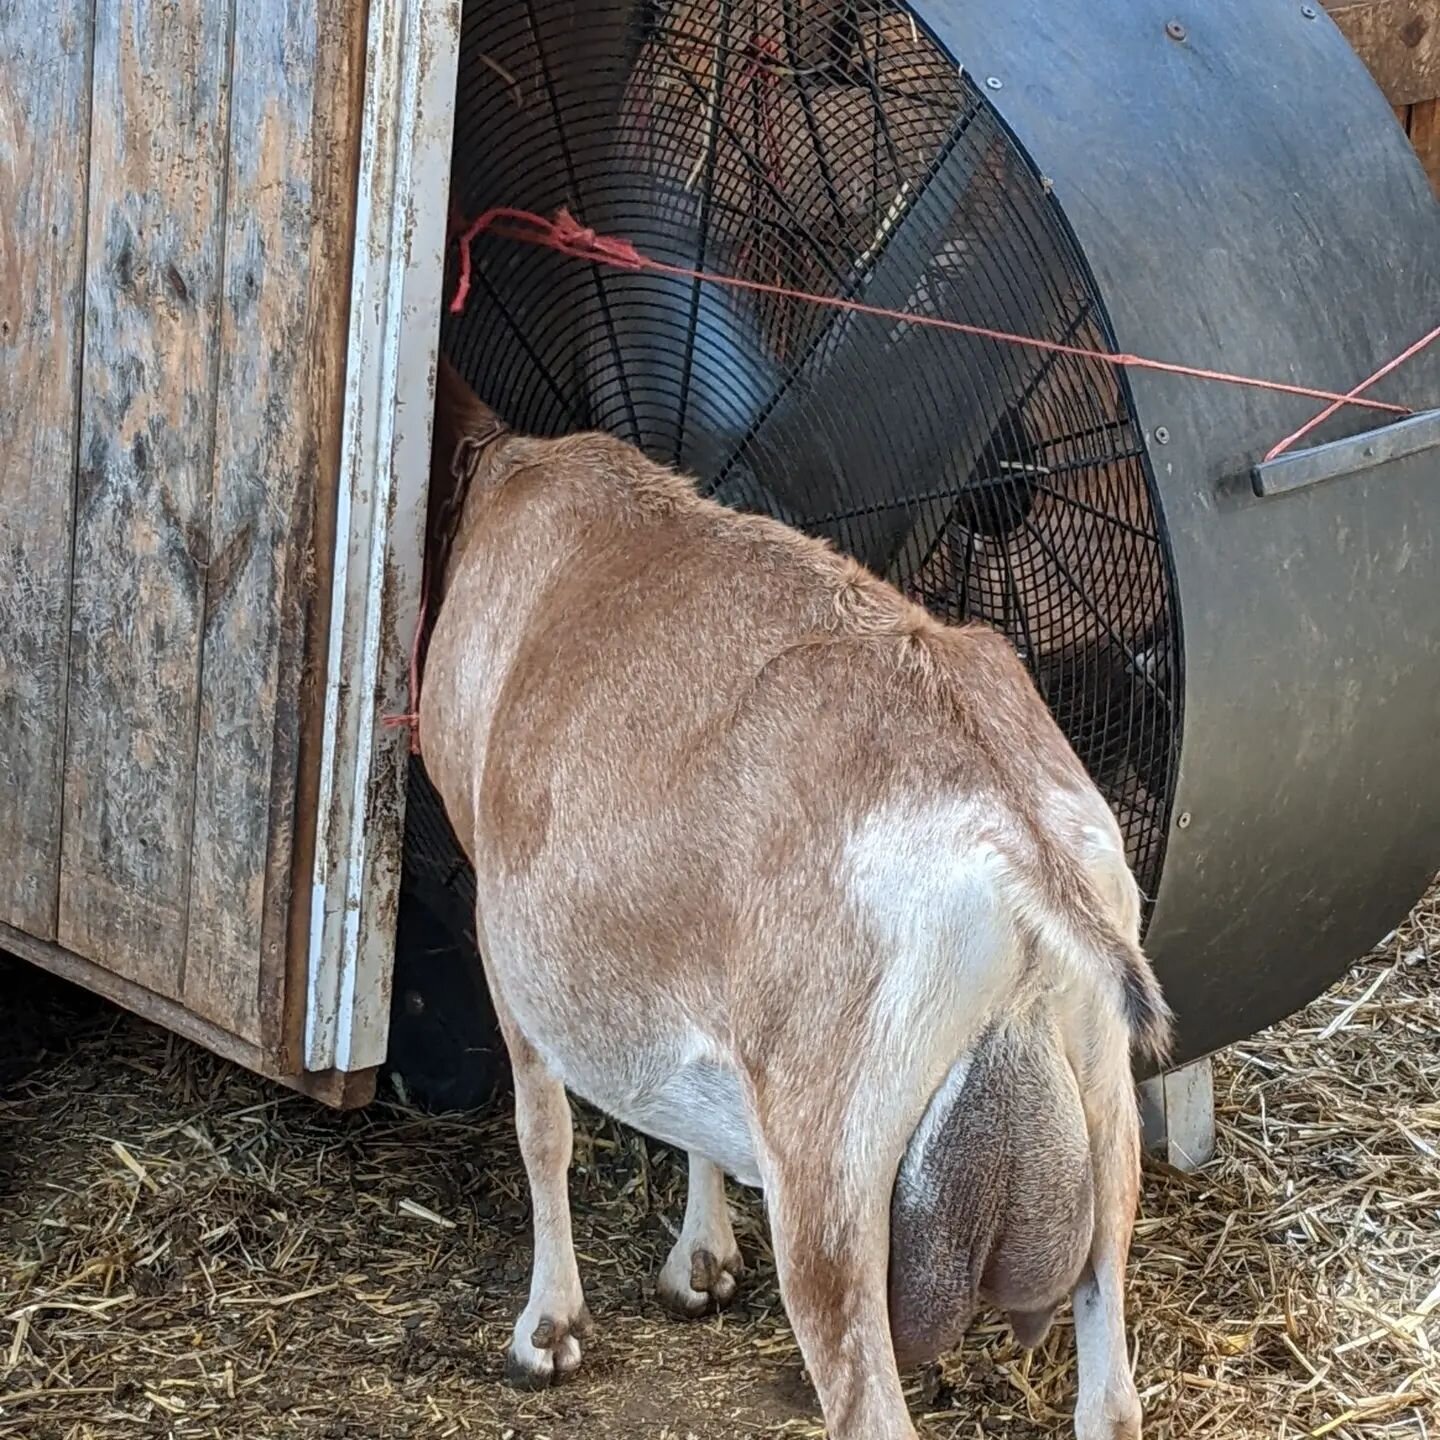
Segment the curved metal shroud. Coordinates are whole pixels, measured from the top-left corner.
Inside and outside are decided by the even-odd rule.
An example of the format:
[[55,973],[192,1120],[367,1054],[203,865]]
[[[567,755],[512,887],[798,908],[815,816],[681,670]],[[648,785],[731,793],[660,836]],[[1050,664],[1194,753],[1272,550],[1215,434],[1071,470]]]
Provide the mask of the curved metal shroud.
[[[1291,397],[1136,371],[1130,381],[1163,508],[1179,592],[1185,663],[1183,743],[1168,851],[1147,944],[1181,1024],[1181,1061],[1252,1033],[1309,1002],[1405,915],[1440,863],[1440,450],[1403,454],[1310,487],[1257,498],[1250,467],[1319,407]],[[1144,355],[1347,390],[1440,321],[1440,208],[1378,89],[1331,21],[1286,0],[1207,0],[1204,5],[1043,0],[1004,5],[940,0],[919,7],[935,36],[971,73],[996,79],[989,96],[1052,189],[1101,287],[1118,347]],[[1422,410],[1440,405],[1440,345],[1385,380],[1375,394]],[[1317,442],[1370,429],[1385,419],[1349,409],[1309,439]]]

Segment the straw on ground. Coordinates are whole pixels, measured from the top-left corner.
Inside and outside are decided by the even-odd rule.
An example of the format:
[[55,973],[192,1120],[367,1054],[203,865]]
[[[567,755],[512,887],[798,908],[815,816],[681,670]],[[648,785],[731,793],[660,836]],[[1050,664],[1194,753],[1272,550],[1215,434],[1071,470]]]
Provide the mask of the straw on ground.
[[[758,1205],[742,1198],[739,1232],[757,1271],[735,1313],[687,1327],[670,1322],[653,1300],[653,1279],[681,1212],[683,1168],[671,1154],[593,1116],[583,1115],[573,1184],[578,1246],[600,1332],[575,1383],[542,1396],[520,1396],[500,1386],[503,1347],[527,1283],[526,1190],[503,1101],[484,1115],[426,1117],[390,1102],[350,1117],[333,1115],[14,965],[0,974],[11,1012],[0,1018],[0,1436],[7,1440],[99,1440],[103,1437],[508,1437],[512,1440],[727,1440],[754,1435],[820,1436],[815,1407],[777,1297]],[[1375,954],[1304,1014],[1222,1056],[1216,1072],[1220,1159],[1196,1177],[1150,1167],[1130,1292],[1138,1375],[1151,1435],[1236,1440],[1440,1438],[1440,977],[1440,892]],[[1032,1356],[1016,1350],[1002,1324],[984,1323],[945,1367],[912,1380],[912,1402],[927,1440],[1065,1435],[1073,1400],[1073,1341],[1066,1323]]]

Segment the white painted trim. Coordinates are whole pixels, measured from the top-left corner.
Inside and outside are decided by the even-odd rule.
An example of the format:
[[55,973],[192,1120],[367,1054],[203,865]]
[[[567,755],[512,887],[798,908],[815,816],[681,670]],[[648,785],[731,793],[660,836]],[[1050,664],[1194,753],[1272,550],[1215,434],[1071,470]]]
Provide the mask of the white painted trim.
[[383,715],[405,711],[408,655],[418,604],[433,411],[461,6],[459,0],[372,0],[369,16],[331,618],[325,693],[316,857],[312,881],[305,1062],[310,1071],[364,1069],[382,1062],[385,1053],[403,833],[406,734],[380,727]]

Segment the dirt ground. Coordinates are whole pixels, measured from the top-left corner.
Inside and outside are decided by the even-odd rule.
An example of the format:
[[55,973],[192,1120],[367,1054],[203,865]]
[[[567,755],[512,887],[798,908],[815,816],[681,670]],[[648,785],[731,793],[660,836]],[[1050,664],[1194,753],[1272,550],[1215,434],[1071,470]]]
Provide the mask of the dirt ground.
[[[469,1435],[505,1440],[704,1440],[823,1433],[780,1306],[758,1204],[740,1195],[740,1234],[753,1275],[731,1314],[687,1325],[671,1321],[653,1301],[653,1277],[681,1216],[682,1170],[669,1152],[583,1113],[573,1183],[578,1248],[598,1328],[580,1375],[563,1389],[526,1397],[501,1385],[503,1345],[528,1279],[527,1205],[507,1111],[426,1117],[386,1099],[360,1114],[338,1117],[13,962],[0,964],[0,1438],[86,1440],[90,1437],[322,1437],[327,1440]],[[1440,972],[1440,897],[1433,897],[1379,952],[1303,1015],[1221,1057],[1217,1073],[1221,1156],[1192,1178],[1151,1166],[1134,1256],[1130,1305],[1148,1437],[1440,1437]],[[978,1325],[959,1355],[911,1384],[913,1409],[925,1440],[1066,1435],[1075,1379],[1069,1321],[1028,1357],[998,1323]]]

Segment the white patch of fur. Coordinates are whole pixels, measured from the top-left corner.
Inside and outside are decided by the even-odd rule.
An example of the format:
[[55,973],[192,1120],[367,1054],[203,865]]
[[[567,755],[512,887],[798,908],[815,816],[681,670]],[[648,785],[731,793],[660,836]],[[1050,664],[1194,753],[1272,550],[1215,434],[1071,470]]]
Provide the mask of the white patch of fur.
[[740,1081],[735,1071],[717,1059],[701,1058],[675,1071],[659,1088],[637,1098],[617,1113],[622,1120],[647,1134],[686,1151],[703,1156],[745,1185],[760,1186],[760,1174]]
[[1118,1436],[1138,1436],[1141,1406],[1129,1367],[1123,1303],[1086,1276],[1074,1293],[1074,1326],[1079,1363],[1075,1425],[1076,1440],[1114,1440]]
[[1062,789],[1052,793],[1045,808],[1044,822],[1063,846],[1073,852],[1088,874],[1110,912],[1112,921],[1123,934],[1138,938],[1140,895],[1126,860],[1123,834],[1114,814],[1097,793]]
[[898,801],[867,816],[847,838],[841,871],[848,897],[878,949],[881,977],[860,1044],[871,1073],[859,1082],[846,1120],[844,1171],[858,1186],[896,1156],[881,1153],[897,1133],[908,1134],[919,1118],[915,1107],[932,1095],[957,1055],[967,1053],[1020,980],[1019,949],[1005,902],[1005,879],[1011,868],[1004,851],[1014,842],[1004,807],[990,796]]
[[511,1353],[531,1374],[566,1374],[578,1367],[582,1359],[579,1338],[567,1333],[551,1350],[535,1346],[531,1337],[544,1319],[559,1324],[572,1323],[583,1311],[584,1299],[567,1218],[566,1224],[537,1222],[530,1292],[527,1304],[517,1319],[512,1334]]
[[1040,822],[1065,847],[1086,858],[1096,858],[1111,853],[1123,855],[1123,835],[1113,812],[1097,792],[1057,786],[1048,793],[1041,808]]
[[702,1156],[693,1153],[688,1156],[688,1176],[686,1205],[681,1232],[660,1273],[659,1282],[661,1291],[695,1309],[706,1304],[709,1297],[693,1290],[690,1283],[693,1257],[700,1250],[708,1251],[725,1269],[713,1297],[724,1305],[736,1292],[735,1272],[739,1269],[739,1252],[734,1235],[722,1175],[714,1164]]
[[532,1343],[531,1337],[542,1316],[531,1304],[518,1318],[512,1335],[511,1354],[527,1371],[535,1375],[569,1374],[578,1368],[582,1359],[581,1344],[574,1335],[566,1334],[552,1349],[541,1349]]
[[741,1183],[757,1188],[762,1183],[740,1077],[720,1048],[693,1026],[678,1034],[671,1033],[647,1045],[637,1036],[623,1037],[623,1043],[603,1044],[604,1035],[591,1035],[583,1053],[554,1054],[546,1047],[546,1061],[570,1090],[642,1133],[682,1150],[708,1159]]
[[[1061,852],[1068,854],[1087,877],[1107,913],[1117,941],[1138,942],[1141,896],[1125,859],[1123,839],[1115,817],[1098,793],[1056,786],[1045,798],[1038,818]],[[1101,977],[1114,976],[1114,957],[1096,952],[1093,942],[1078,929],[1073,916],[1048,904],[1021,867],[1010,867],[996,876],[1008,916],[1045,963],[1047,980],[1075,994],[1112,996],[1114,987]],[[1022,840],[1016,853],[1028,856],[1029,846]]]

